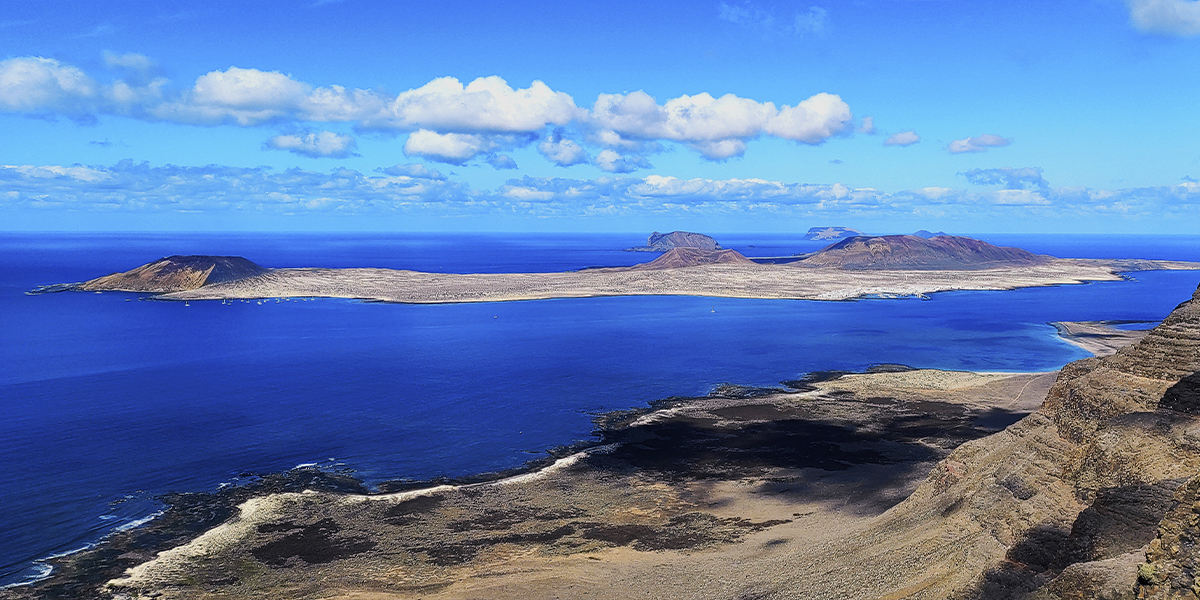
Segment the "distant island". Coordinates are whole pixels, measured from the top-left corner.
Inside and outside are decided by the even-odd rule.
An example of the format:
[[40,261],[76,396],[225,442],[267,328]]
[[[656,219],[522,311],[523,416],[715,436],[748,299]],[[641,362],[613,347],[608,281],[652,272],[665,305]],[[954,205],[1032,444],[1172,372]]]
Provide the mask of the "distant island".
[[802,239],[812,241],[830,241],[843,239],[848,237],[863,236],[863,232],[851,228],[843,227],[811,227]]
[[932,232],[923,229],[911,234],[918,237],[927,238],[931,238],[941,236],[945,236],[950,235],[946,233],[941,231],[937,232]]
[[996,246],[975,238],[944,235],[928,238],[915,235],[860,236],[846,238],[797,263],[801,266],[837,267],[847,269],[983,269],[991,267],[1033,266],[1050,263],[1054,257],[1036,255],[1019,248]]
[[648,238],[647,245],[634,247],[625,250],[632,252],[666,252],[676,248],[694,248],[709,251],[720,250],[721,246],[711,237],[703,234],[681,231],[676,231],[668,233],[653,232]]
[[970,238],[944,235],[926,240],[916,236],[854,236],[786,264],[760,264],[731,249],[674,247],[653,261],[630,267],[595,268],[553,273],[450,274],[374,268],[298,268],[266,269],[240,256],[169,256],[126,272],[104,276],[83,283],[49,285],[33,290],[32,294],[74,290],[148,292],[163,300],[217,300],[298,297],[334,297],[405,303],[461,303],[606,296],[661,295],[822,300],[844,300],[866,297],[910,297],[951,290],[998,290],[1121,279],[1120,272],[1146,270],[1200,270],[1200,263],[1133,259],[1115,260],[1067,259],[1036,255],[1020,249],[1000,247]]

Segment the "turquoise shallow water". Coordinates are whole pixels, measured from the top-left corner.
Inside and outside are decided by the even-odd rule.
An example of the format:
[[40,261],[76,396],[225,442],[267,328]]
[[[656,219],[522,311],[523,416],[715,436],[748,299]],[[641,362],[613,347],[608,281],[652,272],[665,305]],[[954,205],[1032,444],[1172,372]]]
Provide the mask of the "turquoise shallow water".
[[[551,271],[646,261],[654,256],[618,251],[643,242],[640,235],[540,236],[464,235],[72,235],[0,234],[0,436],[0,453],[7,458],[0,472],[0,585],[37,574],[36,559],[82,546],[157,509],[156,493],[212,489],[244,472],[273,472],[308,463],[352,469],[368,483],[399,477],[456,476],[515,467],[556,445],[589,438],[593,413],[635,407],[670,395],[700,395],[722,382],[767,386],[818,369],[860,369],[883,362],[952,369],[1027,371],[1055,369],[1084,354],[1057,339],[1049,320],[1157,320],[1196,290],[1200,272],[1135,273],[1130,281],[1010,291],[940,293],[931,298],[830,303],[671,297],[602,298],[463,305],[411,306],[332,300],[275,303],[147,302],[130,293],[23,295],[37,285],[87,279],[177,253],[239,254],[266,266],[374,266],[450,272]],[[1200,259],[1200,237],[1080,236],[982,236],[994,242],[1062,256]],[[752,256],[811,251],[821,246],[785,236],[726,235],[717,239]]]

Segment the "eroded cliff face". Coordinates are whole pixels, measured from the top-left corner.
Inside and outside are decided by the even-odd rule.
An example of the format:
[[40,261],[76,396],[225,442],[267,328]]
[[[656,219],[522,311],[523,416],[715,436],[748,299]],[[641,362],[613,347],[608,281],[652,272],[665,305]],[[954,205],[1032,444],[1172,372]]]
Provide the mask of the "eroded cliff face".
[[1110,357],[1079,361],[1064,368],[1041,409],[1002,433],[964,444],[941,463],[911,497],[888,514],[879,528],[916,541],[923,526],[932,545],[922,552],[929,574],[941,574],[916,597],[1073,599],[1078,598],[1174,598],[1200,591],[1194,571],[1200,528],[1199,483],[1195,478],[1200,471],[1200,403],[1196,401],[1200,367],[1200,290],[1141,342]]

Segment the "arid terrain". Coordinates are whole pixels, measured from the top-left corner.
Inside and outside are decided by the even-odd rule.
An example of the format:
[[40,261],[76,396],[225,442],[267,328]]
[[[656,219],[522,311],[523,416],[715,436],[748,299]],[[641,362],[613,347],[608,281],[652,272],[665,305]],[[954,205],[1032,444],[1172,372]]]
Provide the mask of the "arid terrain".
[[[206,300],[288,297],[333,297],[409,303],[480,302],[604,296],[652,295],[685,295],[719,297],[827,300],[843,300],[869,296],[914,296],[953,290],[999,290],[1121,279],[1116,270],[1105,261],[1057,260],[1045,264],[964,271],[940,270],[848,270],[834,267],[808,268],[786,265],[709,264],[658,270],[602,269],[555,273],[495,274],[440,274],[383,269],[277,269],[253,277],[166,294],[160,297],[175,300]],[[1145,269],[1200,268],[1196,264],[1146,260]]]

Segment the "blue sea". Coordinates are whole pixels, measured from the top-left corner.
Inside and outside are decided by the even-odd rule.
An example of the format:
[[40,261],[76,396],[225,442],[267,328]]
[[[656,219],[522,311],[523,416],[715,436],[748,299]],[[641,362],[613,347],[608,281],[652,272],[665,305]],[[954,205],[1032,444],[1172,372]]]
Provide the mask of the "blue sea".
[[[548,448],[590,438],[593,415],[677,395],[702,395],[720,383],[771,385],[816,370],[861,370],[875,363],[900,363],[920,367],[1001,371],[1051,371],[1085,354],[1058,339],[1048,322],[1063,320],[1157,321],[1196,290],[1200,272],[1135,272],[1128,281],[995,292],[936,293],[933,298],[823,302],[665,297],[598,298],[453,305],[398,305],[339,300],[183,303],[144,301],[135,293],[62,293],[27,297],[24,292],[40,285],[87,280],[173,254],[242,255],[266,267],[386,267],[438,272],[540,272],[641,263],[656,255],[620,251],[645,242],[645,235],[315,234],[17,234],[0,234],[0,454],[0,585],[20,583],[46,571],[36,560],[85,547],[116,529],[136,524],[161,508],[155,497],[168,491],[211,491],[247,472],[277,472],[305,464],[351,471],[370,485],[389,479],[465,475],[509,469],[542,456]],[[980,235],[986,241],[1064,257],[1200,260],[1200,236]],[[727,234],[717,240],[750,256],[777,256],[816,250],[822,245],[795,236]]]

